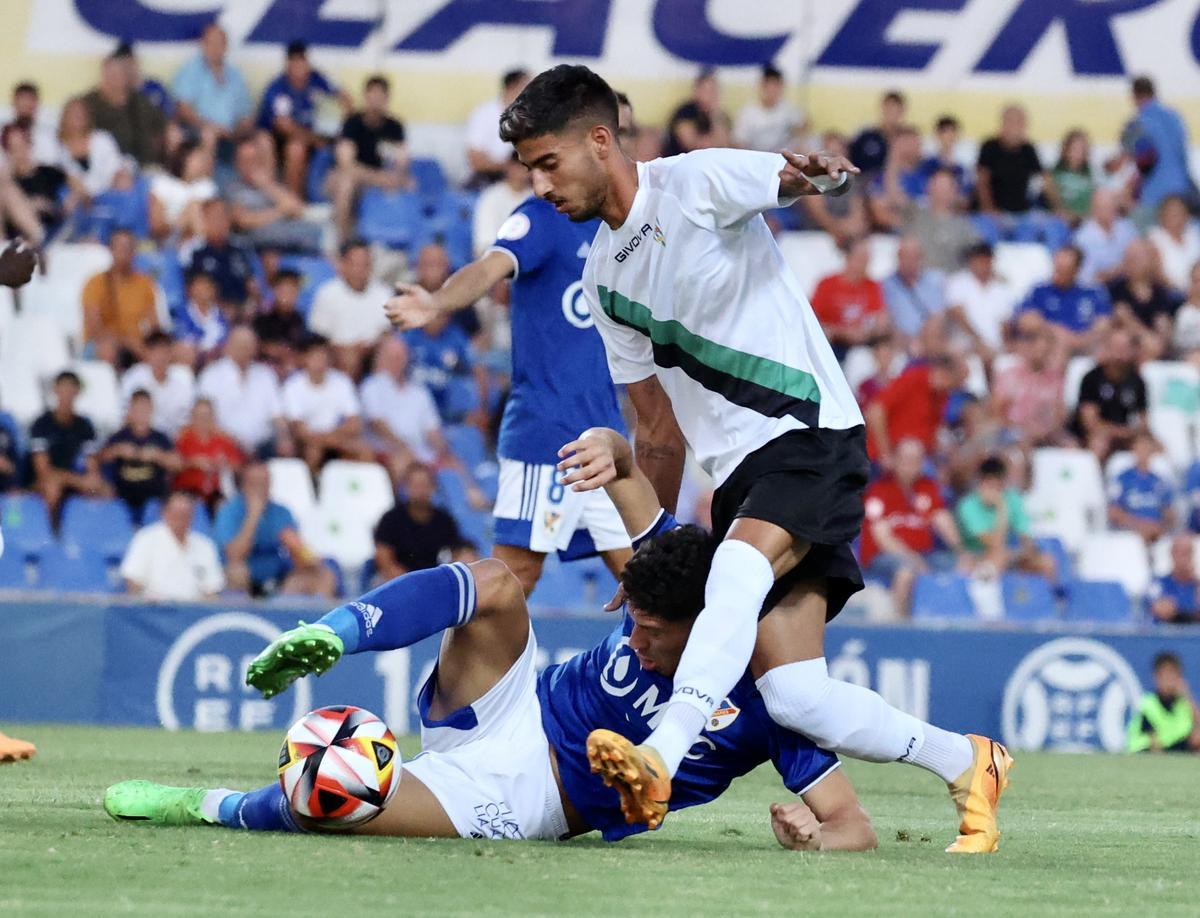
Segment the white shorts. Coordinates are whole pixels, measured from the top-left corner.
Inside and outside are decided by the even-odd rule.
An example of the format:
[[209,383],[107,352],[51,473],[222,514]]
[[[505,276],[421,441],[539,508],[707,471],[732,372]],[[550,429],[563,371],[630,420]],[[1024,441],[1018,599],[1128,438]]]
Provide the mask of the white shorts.
[[565,561],[591,556],[600,552],[630,547],[630,540],[616,508],[603,490],[577,492],[559,484],[560,475],[553,464],[532,464],[500,457],[498,494],[494,510],[496,543],[521,547],[544,554],[554,551]]
[[441,721],[430,720],[429,707],[437,675],[436,668],[420,691],[417,702],[422,724],[422,752],[403,766],[434,794],[462,837],[497,839],[559,839],[567,834],[566,820],[551,763],[549,742],[544,732],[536,689],[537,642],[531,627],[527,646],[518,660],[491,690],[469,707],[460,708]]

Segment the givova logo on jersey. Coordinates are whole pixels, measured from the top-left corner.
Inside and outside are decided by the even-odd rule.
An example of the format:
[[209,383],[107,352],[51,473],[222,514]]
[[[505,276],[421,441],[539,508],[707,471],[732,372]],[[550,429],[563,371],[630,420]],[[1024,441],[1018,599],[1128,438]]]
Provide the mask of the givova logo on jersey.
[[639,248],[645,238],[652,235],[654,240],[665,248],[666,244],[666,237],[657,219],[654,224],[646,223],[631,236],[629,240],[614,256],[617,263],[622,263]]

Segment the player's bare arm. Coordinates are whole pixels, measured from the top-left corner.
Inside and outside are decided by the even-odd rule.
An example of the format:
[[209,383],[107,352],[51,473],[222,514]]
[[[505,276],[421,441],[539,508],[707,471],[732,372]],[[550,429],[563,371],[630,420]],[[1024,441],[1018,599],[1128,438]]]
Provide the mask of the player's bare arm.
[[400,283],[395,286],[396,295],[384,303],[384,310],[390,322],[402,331],[423,327],[443,312],[451,312],[468,307],[482,297],[498,282],[512,275],[514,268],[513,258],[501,252],[491,251],[452,274],[438,291],[430,292],[416,284]]
[[561,460],[557,469],[565,474],[561,483],[578,491],[588,491],[603,487],[616,508],[628,533],[634,538],[648,530],[659,514],[661,506],[652,484],[634,461],[633,450],[624,436],[609,428],[592,428],[583,432],[578,439],[563,446],[559,453]]
[[627,385],[627,391],[637,416],[634,441],[636,462],[651,484],[662,506],[674,514],[676,507],[683,473],[685,454],[685,441],[673,411],[670,400],[656,376],[651,376],[646,379]]
[[841,769],[829,774],[799,799],[770,806],[771,823],[777,839],[783,847],[793,850],[835,850],[858,851],[871,850],[877,847],[877,837],[868,815],[861,805],[852,784]]
[[849,176],[860,174],[860,169],[844,157],[817,152],[806,154],[782,151],[787,164],[780,172],[780,185],[779,194],[781,199],[826,193],[838,195],[849,189]]

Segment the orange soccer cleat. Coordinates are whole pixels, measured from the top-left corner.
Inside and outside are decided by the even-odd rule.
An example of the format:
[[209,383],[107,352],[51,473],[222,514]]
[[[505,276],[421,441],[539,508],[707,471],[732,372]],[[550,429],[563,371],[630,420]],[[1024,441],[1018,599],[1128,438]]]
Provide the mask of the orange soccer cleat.
[[997,819],[999,800],[1008,783],[1008,771],[1016,764],[1003,745],[983,736],[967,734],[975,750],[974,764],[949,786],[951,796],[957,808],[961,819],[958,838],[945,850],[950,853],[990,853],[998,851],[1000,835]]
[[651,829],[657,828],[667,813],[672,781],[658,752],[648,745],[635,746],[626,738],[610,730],[598,729],[588,734],[587,753],[592,772],[599,774],[607,785],[616,789],[621,797],[621,807],[628,824],[645,824]]
[[0,732],[0,763],[6,763],[30,759],[36,752],[36,747],[31,743],[10,737]]

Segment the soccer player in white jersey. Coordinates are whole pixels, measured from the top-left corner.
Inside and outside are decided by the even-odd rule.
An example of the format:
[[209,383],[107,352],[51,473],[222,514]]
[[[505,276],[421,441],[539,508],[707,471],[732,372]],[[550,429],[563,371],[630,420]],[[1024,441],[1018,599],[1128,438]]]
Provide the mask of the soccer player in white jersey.
[[[589,738],[593,764],[615,778],[632,818],[655,824],[668,807],[671,777],[724,696],[749,664],[772,718],[829,749],[871,761],[905,761],[932,771],[946,781],[960,814],[960,834],[950,852],[991,852],[998,847],[996,808],[1011,760],[1003,747],[988,738],[949,733],[893,708],[870,690],[829,678],[823,650],[825,625],[863,584],[850,544],[860,530],[868,468],[863,418],[809,304],[784,262],[761,213],[809,194],[842,188],[856,168],[840,157],[710,149],[645,163],[633,163],[617,144],[617,102],[609,85],[585,66],[560,65],[537,76],[501,116],[500,132],[531,171],[533,192],[575,221],[602,220],[584,269],[584,292],[603,340],[613,381],[627,385],[641,428],[679,427],[700,463],[714,479],[713,527],[722,542],[712,562],[704,603],[676,672],[673,695],[661,721],[642,746],[603,730]],[[585,462],[566,481],[579,489],[599,488],[613,472],[600,462]],[[674,503],[672,470],[658,463],[648,473],[664,505]]]

